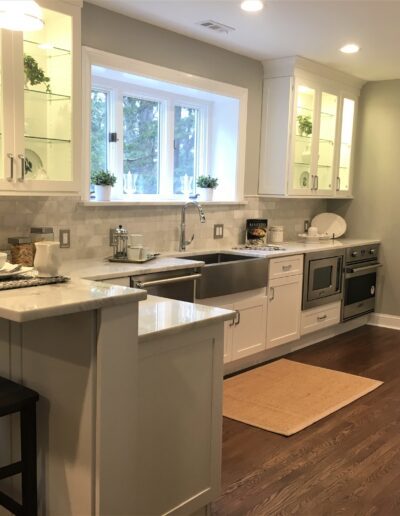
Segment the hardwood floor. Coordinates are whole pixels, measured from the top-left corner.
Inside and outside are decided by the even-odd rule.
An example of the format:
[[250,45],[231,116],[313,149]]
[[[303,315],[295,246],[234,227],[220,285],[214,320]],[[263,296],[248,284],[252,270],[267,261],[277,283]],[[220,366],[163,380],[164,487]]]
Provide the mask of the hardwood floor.
[[376,327],[364,326],[353,331],[288,355],[286,357],[301,362],[365,376],[384,381],[384,385],[357,401],[295,435],[287,438],[228,419],[224,419],[223,442],[222,495],[213,506],[212,515],[291,515],[312,516],[335,515],[391,516],[400,515],[400,332]]

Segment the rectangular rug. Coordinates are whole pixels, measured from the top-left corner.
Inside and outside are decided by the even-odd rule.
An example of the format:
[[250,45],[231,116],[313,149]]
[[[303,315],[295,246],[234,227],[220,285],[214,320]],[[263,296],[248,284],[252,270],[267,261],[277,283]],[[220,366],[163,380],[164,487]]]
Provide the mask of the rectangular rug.
[[383,382],[342,372],[309,365],[285,359],[281,359],[224,380],[223,416],[257,427],[286,436],[294,434],[365,395],[380,386]]

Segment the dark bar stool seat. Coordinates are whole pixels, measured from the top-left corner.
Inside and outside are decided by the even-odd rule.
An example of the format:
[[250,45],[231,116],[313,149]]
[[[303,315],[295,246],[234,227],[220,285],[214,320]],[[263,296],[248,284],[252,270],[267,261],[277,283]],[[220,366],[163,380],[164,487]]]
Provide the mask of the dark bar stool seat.
[[0,377],[0,417],[20,412],[21,455],[21,460],[12,464],[4,466],[0,468],[0,480],[13,476],[17,474],[21,474],[22,482],[22,505],[4,493],[0,491],[0,505],[6,508],[15,515],[32,516],[37,516],[37,467],[36,444],[36,403],[39,398],[38,393],[30,389],[2,377]]

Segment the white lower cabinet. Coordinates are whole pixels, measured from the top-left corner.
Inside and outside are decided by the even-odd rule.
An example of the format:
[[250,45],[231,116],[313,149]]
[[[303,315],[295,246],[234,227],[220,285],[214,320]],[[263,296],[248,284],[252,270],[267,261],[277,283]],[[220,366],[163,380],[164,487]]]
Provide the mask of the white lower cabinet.
[[[267,311],[266,344],[267,349],[287,343],[300,338],[300,320],[301,312],[302,282],[303,278],[302,274],[294,274],[289,268],[286,275],[284,272],[278,277],[270,279],[268,289],[268,307]],[[270,278],[271,276],[271,271],[275,271],[277,264],[280,259],[272,259],[270,262]],[[299,269],[302,273],[302,254],[297,257],[301,259],[301,268]]]
[[234,321],[227,321],[225,324],[224,347],[224,361],[225,363],[245,357],[256,353],[265,350],[267,304],[266,289],[258,289],[256,290],[217,298],[213,298],[197,301],[201,304],[235,310],[236,314]]
[[301,317],[301,335],[305,335],[336,324],[340,323],[341,306],[341,302],[337,300],[337,302],[314,308],[302,312]]

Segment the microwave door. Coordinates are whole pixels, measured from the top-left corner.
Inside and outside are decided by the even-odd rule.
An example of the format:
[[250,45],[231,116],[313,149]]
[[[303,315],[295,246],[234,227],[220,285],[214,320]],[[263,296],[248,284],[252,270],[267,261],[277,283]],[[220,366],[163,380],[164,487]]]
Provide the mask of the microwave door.
[[332,295],[338,291],[338,274],[341,269],[337,257],[333,258],[319,259],[310,262],[309,279],[310,277],[307,299],[311,301]]

